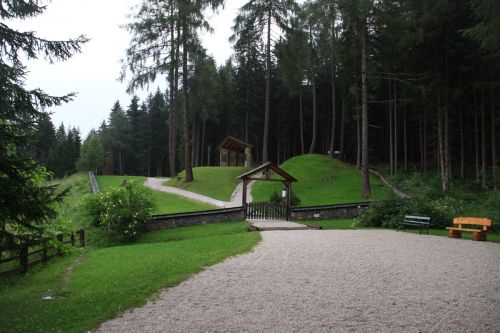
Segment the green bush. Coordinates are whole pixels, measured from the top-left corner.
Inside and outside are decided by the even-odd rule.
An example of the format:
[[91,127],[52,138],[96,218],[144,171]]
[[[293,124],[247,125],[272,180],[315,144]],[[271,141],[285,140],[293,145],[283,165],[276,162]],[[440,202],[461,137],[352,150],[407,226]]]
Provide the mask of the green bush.
[[395,228],[403,220],[405,215],[428,216],[431,218],[431,223],[433,227],[442,228],[451,225],[453,218],[459,215],[460,210],[463,205],[463,202],[452,197],[444,197],[433,199],[418,197],[410,199],[397,199],[373,203],[367,211],[359,220],[358,225],[365,227],[382,227]]
[[132,241],[136,239],[140,233],[144,231],[146,225],[151,219],[154,203],[150,194],[136,185],[135,183],[125,180],[120,186],[87,198],[86,205],[89,214],[93,220],[93,224],[105,227],[108,234],[121,240],[126,241]]

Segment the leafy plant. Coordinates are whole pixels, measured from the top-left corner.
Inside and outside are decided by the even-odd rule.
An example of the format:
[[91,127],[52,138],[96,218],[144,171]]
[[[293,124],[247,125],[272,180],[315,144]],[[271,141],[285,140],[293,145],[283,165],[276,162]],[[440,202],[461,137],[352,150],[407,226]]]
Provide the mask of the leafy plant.
[[124,241],[134,241],[140,233],[144,231],[146,225],[151,219],[154,203],[151,194],[143,189],[137,186],[135,182],[125,181],[120,186],[87,198],[86,207],[93,220],[93,225],[100,225],[105,227],[109,235]]

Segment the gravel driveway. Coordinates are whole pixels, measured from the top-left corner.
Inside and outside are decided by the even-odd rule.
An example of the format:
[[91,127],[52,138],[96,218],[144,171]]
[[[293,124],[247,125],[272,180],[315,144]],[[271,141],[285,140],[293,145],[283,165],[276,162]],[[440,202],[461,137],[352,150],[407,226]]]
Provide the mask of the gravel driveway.
[[312,231],[284,231],[262,232],[263,242],[251,253],[229,259],[204,271],[181,284],[162,293],[159,299],[102,325],[98,332],[342,332],[347,331],[408,332],[500,332],[500,245],[399,232],[363,230],[353,231]]

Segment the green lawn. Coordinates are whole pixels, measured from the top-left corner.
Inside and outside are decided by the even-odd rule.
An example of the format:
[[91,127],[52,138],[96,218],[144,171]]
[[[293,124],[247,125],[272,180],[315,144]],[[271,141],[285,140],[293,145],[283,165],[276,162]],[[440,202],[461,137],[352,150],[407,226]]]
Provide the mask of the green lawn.
[[184,183],[185,172],[181,172],[178,178],[174,178],[166,182],[165,185],[177,187],[223,201],[230,201],[233,192],[240,181],[236,178],[240,175],[250,170],[250,168],[244,167],[199,167],[197,168],[193,168],[194,181],[190,183]]
[[[146,188],[153,196],[156,205],[154,214],[168,214],[184,212],[202,211],[205,210],[215,209],[216,207],[208,204],[195,201],[171,194]],[[145,188],[144,185],[146,178],[141,176],[97,176],[97,180],[101,191],[105,191],[107,189],[118,186],[125,180],[129,180],[136,181],[141,187]]]
[[[146,234],[137,244],[106,248],[54,260],[44,267],[38,267],[26,275],[0,279],[0,319],[2,332],[83,332],[95,329],[103,321],[118,315],[127,309],[143,305],[161,289],[176,285],[193,274],[230,256],[246,252],[260,241],[260,233],[248,233],[244,222],[229,223],[179,228]],[[48,301],[40,300],[47,294],[54,296],[56,300]]]
[[[295,194],[300,200],[300,206],[308,206],[349,203],[366,201],[361,197],[361,175],[359,171],[342,162],[323,155],[303,155],[292,158],[284,163],[280,166],[299,181],[293,184],[293,190]],[[281,193],[282,183],[258,181],[252,188],[252,195],[255,201],[268,201],[273,192]],[[385,186],[381,180],[371,175],[370,180],[372,191],[372,196],[371,200],[382,200],[388,198],[392,195],[390,190]]]

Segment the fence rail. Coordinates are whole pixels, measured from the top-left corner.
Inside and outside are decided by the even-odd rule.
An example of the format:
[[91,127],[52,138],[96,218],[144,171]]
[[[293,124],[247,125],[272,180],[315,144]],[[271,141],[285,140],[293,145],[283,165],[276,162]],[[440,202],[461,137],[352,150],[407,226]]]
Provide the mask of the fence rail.
[[[44,263],[57,256],[62,256],[63,254],[55,248],[41,244],[42,248],[37,249],[29,253],[29,244],[16,249],[0,249],[0,275],[4,275],[18,272],[19,273],[26,273],[29,267],[40,263]],[[57,240],[63,244],[68,244],[73,247],[77,246],[77,242],[76,235],[78,235],[78,245],[81,247],[85,247],[85,231],[82,229],[65,237],[61,234],[57,235]],[[8,269],[2,272],[2,264],[10,263],[14,261],[19,261],[19,266],[12,268],[12,265],[7,265]],[[11,252],[15,251],[19,253],[19,255],[6,258],[2,258],[2,253],[7,251]],[[32,257],[37,255],[37,259],[30,261],[30,257]]]
[[251,203],[247,203],[246,212],[246,218],[251,219],[256,219],[279,220],[288,220],[288,209],[286,203],[280,202],[279,203],[273,202],[253,202]]
[[90,171],[88,174],[89,180],[91,184],[93,193],[95,194],[100,192],[100,189],[95,175],[94,172]]

